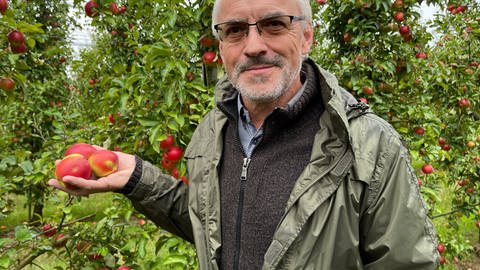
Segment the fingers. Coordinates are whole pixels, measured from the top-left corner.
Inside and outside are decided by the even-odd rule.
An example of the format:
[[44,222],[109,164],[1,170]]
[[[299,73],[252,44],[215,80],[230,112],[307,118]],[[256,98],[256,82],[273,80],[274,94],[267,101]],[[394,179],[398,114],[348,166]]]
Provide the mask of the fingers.
[[[76,186],[72,183],[69,183],[64,180],[65,181],[60,181],[56,179],[50,179],[47,184],[55,188],[63,191],[72,195],[79,196],[87,196],[94,192],[92,192],[87,189]],[[83,179],[83,181],[89,181],[91,180],[87,180]]]

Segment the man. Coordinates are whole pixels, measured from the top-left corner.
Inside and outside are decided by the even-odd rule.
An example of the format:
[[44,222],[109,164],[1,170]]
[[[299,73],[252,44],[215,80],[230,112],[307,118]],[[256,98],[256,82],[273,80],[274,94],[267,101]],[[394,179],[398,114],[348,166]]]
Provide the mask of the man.
[[87,195],[94,192],[113,191],[124,193],[136,208],[163,228],[195,243],[201,269],[325,269],[435,269],[438,260],[436,235],[417,185],[417,181],[408,159],[408,152],[392,127],[338,86],[336,79],[307,58],[313,38],[310,3],[306,0],[217,0],[213,10],[213,29],[219,39],[219,49],[227,75],[216,86],[216,106],[204,119],[195,132],[185,152],[189,177],[189,187],[161,173],[160,169],[137,157],[120,153],[120,171],[97,181],[85,181],[67,176],[63,181],[78,188],[69,191],[52,179],[49,184],[75,195]]

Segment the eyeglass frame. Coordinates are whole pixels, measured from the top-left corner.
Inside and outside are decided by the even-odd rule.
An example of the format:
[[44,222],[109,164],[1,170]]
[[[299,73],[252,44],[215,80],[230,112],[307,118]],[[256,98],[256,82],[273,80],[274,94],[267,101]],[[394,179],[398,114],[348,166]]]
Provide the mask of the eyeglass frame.
[[256,26],[258,32],[261,36],[262,30],[259,28],[258,23],[263,21],[266,20],[273,19],[279,17],[288,17],[290,20],[290,25],[295,21],[301,21],[306,19],[304,15],[298,15],[300,16],[292,15],[273,15],[275,16],[271,16],[264,18],[260,19],[253,23],[249,23],[244,21],[228,21],[216,24],[212,27],[216,30],[219,40],[223,41],[223,37],[222,39],[220,34],[219,36],[219,31],[223,31],[219,26],[226,24],[239,23],[243,23],[248,26],[247,27],[248,30],[246,31],[245,36],[248,36],[250,29],[251,26]]

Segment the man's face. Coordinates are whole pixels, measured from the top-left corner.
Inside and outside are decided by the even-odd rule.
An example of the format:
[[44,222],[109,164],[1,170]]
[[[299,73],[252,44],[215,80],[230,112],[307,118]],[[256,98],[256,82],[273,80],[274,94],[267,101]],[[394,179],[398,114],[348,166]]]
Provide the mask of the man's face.
[[[303,20],[293,20],[287,31],[283,31],[277,35],[270,35],[263,31],[260,35],[256,26],[249,26],[247,35],[238,42],[229,42],[225,39],[220,41],[219,48],[226,72],[231,82],[240,92],[242,97],[256,103],[272,103],[291,89],[296,90],[300,87],[300,71],[303,55],[307,54],[311,46],[313,33],[311,25]],[[287,0],[223,0],[220,5],[218,23],[240,21],[251,23],[274,16],[283,15],[303,16],[297,1]],[[235,32],[235,28],[230,32]]]

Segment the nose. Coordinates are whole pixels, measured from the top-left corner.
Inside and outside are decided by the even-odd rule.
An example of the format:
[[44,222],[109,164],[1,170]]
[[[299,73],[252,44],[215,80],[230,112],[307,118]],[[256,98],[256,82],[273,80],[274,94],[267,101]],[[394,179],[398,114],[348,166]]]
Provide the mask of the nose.
[[261,55],[266,53],[268,47],[264,39],[261,35],[261,31],[256,24],[254,28],[255,29],[249,29],[247,36],[245,38],[244,45],[245,43],[244,50],[244,54],[248,56],[256,56]]

